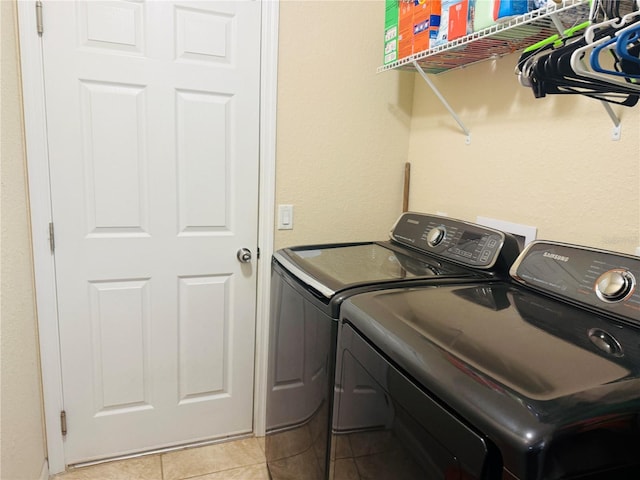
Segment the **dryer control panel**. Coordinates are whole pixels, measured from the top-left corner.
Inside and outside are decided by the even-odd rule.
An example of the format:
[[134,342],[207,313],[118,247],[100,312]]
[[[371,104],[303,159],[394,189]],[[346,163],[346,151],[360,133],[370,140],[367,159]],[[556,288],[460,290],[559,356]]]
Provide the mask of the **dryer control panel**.
[[640,323],[640,290],[636,284],[640,279],[640,257],[585,247],[554,242],[538,241],[532,243],[523,251],[510,270],[511,277],[522,284],[572,302],[578,303]]
[[492,269],[503,256],[504,264],[511,265],[518,253],[517,241],[511,235],[490,228],[459,220],[443,217],[418,213],[405,213],[397,221],[391,233],[391,240],[427,253],[434,254],[454,262],[461,263],[474,268],[485,269]]

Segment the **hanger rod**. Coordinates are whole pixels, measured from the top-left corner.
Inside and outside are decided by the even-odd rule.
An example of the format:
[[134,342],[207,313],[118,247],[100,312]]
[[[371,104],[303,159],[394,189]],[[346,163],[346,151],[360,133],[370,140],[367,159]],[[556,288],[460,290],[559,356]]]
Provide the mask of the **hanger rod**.
[[421,76],[433,91],[441,102],[449,112],[454,119],[466,135],[466,143],[469,144],[471,140],[471,133],[463,123],[444,97],[439,91],[428,76],[424,71],[417,61],[413,60],[413,64],[415,68]]

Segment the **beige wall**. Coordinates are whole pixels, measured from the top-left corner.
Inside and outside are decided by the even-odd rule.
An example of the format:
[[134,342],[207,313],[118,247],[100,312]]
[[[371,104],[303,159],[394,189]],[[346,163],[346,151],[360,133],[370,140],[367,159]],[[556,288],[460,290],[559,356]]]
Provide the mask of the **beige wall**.
[[275,232],[275,246],[342,241],[387,239],[389,229],[401,212],[404,166],[407,156],[414,74],[394,72],[376,75],[376,69],[382,62],[383,50],[384,2],[379,1],[283,1],[280,6],[277,136],[277,204],[294,204],[294,230]]
[[31,480],[40,478],[45,458],[44,433],[42,419],[42,403],[37,342],[32,269],[32,261],[23,139],[21,102],[15,24],[15,2],[1,1],[0,6],[1,34],[1,131],[0,135],[1,187],[1,389],[1,450],[0,479],[5,480]]
[[538,227],[538,237],[631,253],[640,245],[640,107],[612,106],[622,121],[621,141],[611,141],[613,123],[599,101],[581,96],[550,96],[537,100],[530,89],[520,86],[514,73],[518,54],[431,77],[471,132],[471,145],[465,145],[465,136],[424,81],[416,77],[409,155],[412,166],[410,209],[431,212],[446,212],[450,216],[475,221],[477,215]]

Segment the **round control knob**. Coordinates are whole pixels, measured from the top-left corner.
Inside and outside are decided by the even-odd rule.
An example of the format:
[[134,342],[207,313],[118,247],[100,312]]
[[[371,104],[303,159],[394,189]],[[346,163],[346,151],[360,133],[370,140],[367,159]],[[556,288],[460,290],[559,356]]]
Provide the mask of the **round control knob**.
[[615,269],[607,271],[596,280],[595,291],[598,297],[602,300],[608,302],[617,302],[626,299],[632,293],[635,286],[635,278],[630,272],[622,269]]
[[427,242],[429,246],[434,247],[438,245],[443,241],[446,236],[446,230],[444,226],[441,226],[431,229],[427,235]]

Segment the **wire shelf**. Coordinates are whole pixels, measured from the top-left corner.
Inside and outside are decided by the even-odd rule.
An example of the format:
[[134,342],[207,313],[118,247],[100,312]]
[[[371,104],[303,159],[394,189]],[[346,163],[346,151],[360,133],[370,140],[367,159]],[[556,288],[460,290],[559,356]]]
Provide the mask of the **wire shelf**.
[[590,9],[589,0],[564,0],[557,4],[550,2],[545,7],[494,25],[488,28],[404,58],[378,68],[377,73],[393,69],[414,70],[416,61],[426,73],[437,74],[471,65],[475,63],[497,58],[520,51],[531,45],[558,33],[558,28],[567,29],[588,19]]

